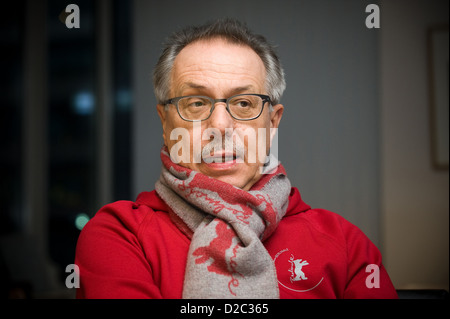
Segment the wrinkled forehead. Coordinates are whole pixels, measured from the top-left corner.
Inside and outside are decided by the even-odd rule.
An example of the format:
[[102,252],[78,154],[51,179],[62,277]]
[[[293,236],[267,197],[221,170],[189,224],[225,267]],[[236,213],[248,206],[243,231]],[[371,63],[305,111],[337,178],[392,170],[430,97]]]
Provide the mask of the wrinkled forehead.
[[210,40],[201,40],[190,44],[181,50],[175,60],[171,76],[171,92],[177,92],[186,87],[192,87],[193,82],[200,87],[204,87],[214,89],[228,90],[230,86],[237,87],[249,87],[260,92],[251,92],[254,93],[262,93],[265,86],[266,71],[263,62],[256,52],[248,46],[234,43],[221,39],[212,39]]

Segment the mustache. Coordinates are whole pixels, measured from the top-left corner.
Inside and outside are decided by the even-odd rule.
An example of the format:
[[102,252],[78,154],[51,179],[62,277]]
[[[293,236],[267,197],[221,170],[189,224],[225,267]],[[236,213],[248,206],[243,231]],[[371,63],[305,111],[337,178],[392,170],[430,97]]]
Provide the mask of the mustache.
[[227,157],[235,156],[236,157],[243,157],[246,151],[244,143],[240,141],[235,141],[231,134],[225,133],[220,139],[216,134],[212,133],[213,137],[206,145],[202,147],[201,154],[202,158],[206,158],[212,156],[216,153],[223,154]]
[[[268,160],[268,155],[272,153],[272,142],[271,138],[276,135],[276,131],[274,132],[270,127],[270,136],[267,135],[267,128],[258,128],[257,132],[254,128],[227,128],[223,131],[216,128],[207,128],[202,130],[199,124],[194,124],[193,132],[194,136],[185,128],[174,128],[170,133],[170,141],[178,141],[170,147],[170,156],[174,163],[213,163],[221,163],[233,161],[237,163],[247,163],[251,164],[260,163],[266,163]],[[277,152],[277,138],[275,138],[275,152]]]

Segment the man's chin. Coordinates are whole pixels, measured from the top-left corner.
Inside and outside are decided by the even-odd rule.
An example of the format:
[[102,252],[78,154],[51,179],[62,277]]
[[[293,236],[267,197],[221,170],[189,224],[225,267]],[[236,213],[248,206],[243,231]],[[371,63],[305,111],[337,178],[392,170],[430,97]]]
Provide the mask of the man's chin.
[[241,163],[237,163],[235,159],[231,161],[227,161],[222,163],[218,162],[213,162],[209,163],[203,162],[195,165],[192,169],[206,175],[220,180],[224,179],[231,180],[234,176],[238,176],[240,171],[242,176],[242,174],[245,164]]
[[[224,162],[226,163],[209,163],[211,164],[202,163],[201,167],[199,167],[198,171],[205,175],[206,175],[244,190],[249,190],[254,183],[260,178],[259,169],[256,167],[249,168],[245,163],[235,163],[235,160],[234,163]],[[249,174],[250,170],[255,172],[255,174]]]

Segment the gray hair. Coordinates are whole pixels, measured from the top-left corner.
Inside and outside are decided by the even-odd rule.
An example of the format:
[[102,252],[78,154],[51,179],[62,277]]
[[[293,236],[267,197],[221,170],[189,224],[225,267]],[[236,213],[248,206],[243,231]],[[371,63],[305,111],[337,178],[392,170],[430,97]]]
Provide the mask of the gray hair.
[[278,104],[284,91],[286,86],[284,73],[279,59],[274,48],[262,35],[258,35],[251,32],[245,24],[233,19],[221,19],[198,26],[189,26],[171,35],[167,40],[163,51],[155,67],[153,75],[153,82],[155,94],[158,103],[162,104],[169,98],[170,76],[175,59],[181,50],[189,44],[201,40],[209,40],[215,38],[222,38],[232,43],[246,45],[253,49],[262,60],[266,70],[266,90],[271,99],[273,105]]

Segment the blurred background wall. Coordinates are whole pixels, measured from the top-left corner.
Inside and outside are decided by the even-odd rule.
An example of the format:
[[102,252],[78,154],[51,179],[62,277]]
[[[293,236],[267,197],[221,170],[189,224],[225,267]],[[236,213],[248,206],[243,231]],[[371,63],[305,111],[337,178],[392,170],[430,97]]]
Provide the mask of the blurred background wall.
[[[436,287],[448,287],[449,259],[449,188],[448,161],[448,112],[449,108],[448,63],[448,1],[399,1],[382,1],[382,22],[379,53],[380,65],[380,138],[381,195],[380,200],[382,246],[385,260],[395,284],[407,288]],[[443,66],[445,85],[442,96],[445,101],[445,113],[439,116],[446,120],[445,127],[447,168],[437,168],[431,159],[432,147],[432,133],[436,125],[430,119],[431,94],[438,84],[430,85],[429,43],[427,33],[432,30],[440,30],[446,27],[446,61]]]
[[[447,145],[447,168],[437,168],[433,165],[430,111],[430,87],[427,33],[430,28],[448,24],[448,1],[364,1],[358,0],[284,1],[123,1],[119,0],[35,1],[21,0],[2,11],[0,42],[2,55],[1,150],[1,246],[0,265],[7,275],[1,280],[3,294],[10,297],[25,295],[32,297],[73,297],[75,291],[65,288],[65,267],[73,262],[76,240],[84,224],[103,204],[120,199],[133,200],[139,192],[153,189],[160,170],[159,150],[162,145],[161,126],[155,110],[156,103],[151,86],[151,73],[167,35],[188,24],[196,24],[220,17],[235,17],[244,21],[256,32],[264,35],[277,46],[287,77],[287,89],[282,99],[285,110],[278,136],[280,159],[286,168],[292,183],[299,188],[304,200],[312,206],[334,211],[361,228],[381,250],[385,264],[397,288],[448,288],[449,251],[448,140]],[[367,29],[365,7],[371,3],[379,4],[381,13],[381,29]],[[67,29],[65,8],[71,2],[80,7],[80,28]],[[448,80],[448,34],[446,75]],[[448,119],[448,85],[447,81],[447,114]]]

